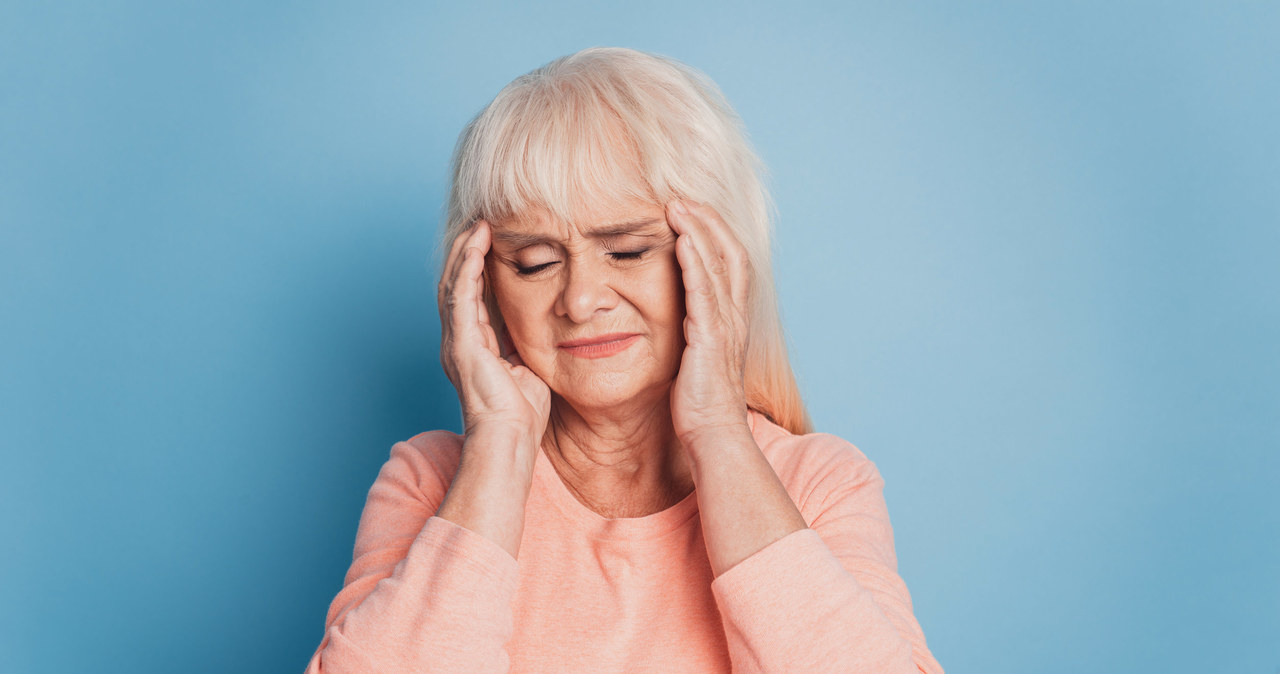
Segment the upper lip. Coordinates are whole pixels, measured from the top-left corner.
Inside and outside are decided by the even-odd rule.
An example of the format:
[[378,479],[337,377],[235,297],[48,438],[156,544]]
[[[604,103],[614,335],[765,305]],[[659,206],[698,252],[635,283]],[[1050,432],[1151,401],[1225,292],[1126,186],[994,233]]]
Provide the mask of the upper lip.
[[611,333],[597,336],[564,341],[556,345],[560,348],[570,348],[595,345],[625,339],[633,336],[637,333]]

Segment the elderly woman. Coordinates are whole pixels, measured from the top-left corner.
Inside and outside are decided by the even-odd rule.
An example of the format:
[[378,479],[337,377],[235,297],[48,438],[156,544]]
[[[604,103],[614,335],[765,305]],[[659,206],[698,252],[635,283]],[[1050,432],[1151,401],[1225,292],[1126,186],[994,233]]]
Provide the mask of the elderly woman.
[[710,80],[675,61],[626,49],[590,49],[553,62],[512,82],[464,129],[455,154],[439,300],[443,334],[441,360],[462,404],[463,435],[434,430],[396,444],[370,491],[356,539],[353,563],[328,613],[325,634],[307,672],[876,672],[941,672],[913,614],[908,590],[899,576],[880,474],[858,448],[833,436],[812,433],[787,357],[770,275],[768,199],[736,116]]

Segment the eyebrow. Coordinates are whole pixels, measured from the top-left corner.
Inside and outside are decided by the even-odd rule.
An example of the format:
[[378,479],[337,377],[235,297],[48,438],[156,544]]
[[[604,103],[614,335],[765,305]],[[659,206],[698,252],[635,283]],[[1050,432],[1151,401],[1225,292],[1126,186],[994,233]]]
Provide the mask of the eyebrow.
[[[660,223],[666,223],[663,218],[641,218],[633,220],[597,226],[586,231],[585,235],[589,238],[599,239],[615,237],[623,235],[644,236],[659,236],[655,234],[643,234],[635,231]],[[525,233],[499,229],[492,229],[493,238],[518,248],[541,244],[554,243],[559,239],[545,235]]]

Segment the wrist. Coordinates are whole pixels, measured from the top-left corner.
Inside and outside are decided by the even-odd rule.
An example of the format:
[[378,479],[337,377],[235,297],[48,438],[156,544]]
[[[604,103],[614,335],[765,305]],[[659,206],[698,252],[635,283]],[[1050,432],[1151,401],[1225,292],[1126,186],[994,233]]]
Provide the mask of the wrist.
[[435,515],[477,533],[498,544],[516,559],[524,525],[525,506],[532,486],[533,460],[511,450],[512,444],[492,437],[471,435],[465,439],[459,466]]
[[704,408],[692,413],[686,411],[682,413],[682,408],[673,402],[673,420],[678,438],[687,447],[691,446],[695,449],[703,443],[712,443],[744,436],[751,437],[750,423],[748,409],[745,403],[732,403],[709,408]]
[[464,445],[470,444],[479,447],[483,446],[494,451],[500,451],[504,448],[515,452],[526,452],[539,447],[542,437],[526,424],[502,420],[482,418],[466,419],[464,434]]
[[680,440],[688,455],[695,472],[705,460],[712,463],[721,463],[739,456],[748,456],[752,453],[760,453],[748,423],[744,420],[731,422],[702,424],[695,429],[682,435]]
[[464,435],[461,464],[466,466],[470,472],[481,475],[506,476],[506,480],[515,477],[531,479],[536,454],[540,449],[541,438],[535,440],[530,432],[523,429],[491,426],[477,426]]

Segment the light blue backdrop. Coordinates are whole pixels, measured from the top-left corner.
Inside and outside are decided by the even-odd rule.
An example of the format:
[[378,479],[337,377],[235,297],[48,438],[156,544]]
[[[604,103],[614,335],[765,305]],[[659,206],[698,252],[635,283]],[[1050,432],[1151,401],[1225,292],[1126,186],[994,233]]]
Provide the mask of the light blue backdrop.
[[452,390],[438,369],[433,250],[452,144],[462,125],[510,79],[551,59],[590,45],[623,45],[672,55],[706,71],[737,106],[771,170],[780,214],[776,268],[796,365],[818,426],[855,442],[883,472],[902,573],[933,652],[950,672],[1273,672],[1280,668],[1280,115],[1280,11],[1275,3],[1051,3],[704,4],[685,2],[516,4],[375,2],[41,3],[0,4],[0,560],[0,672],[300,672],[321,637],[327,606],[341,586],[365,494],[394,441],[457,422]]

